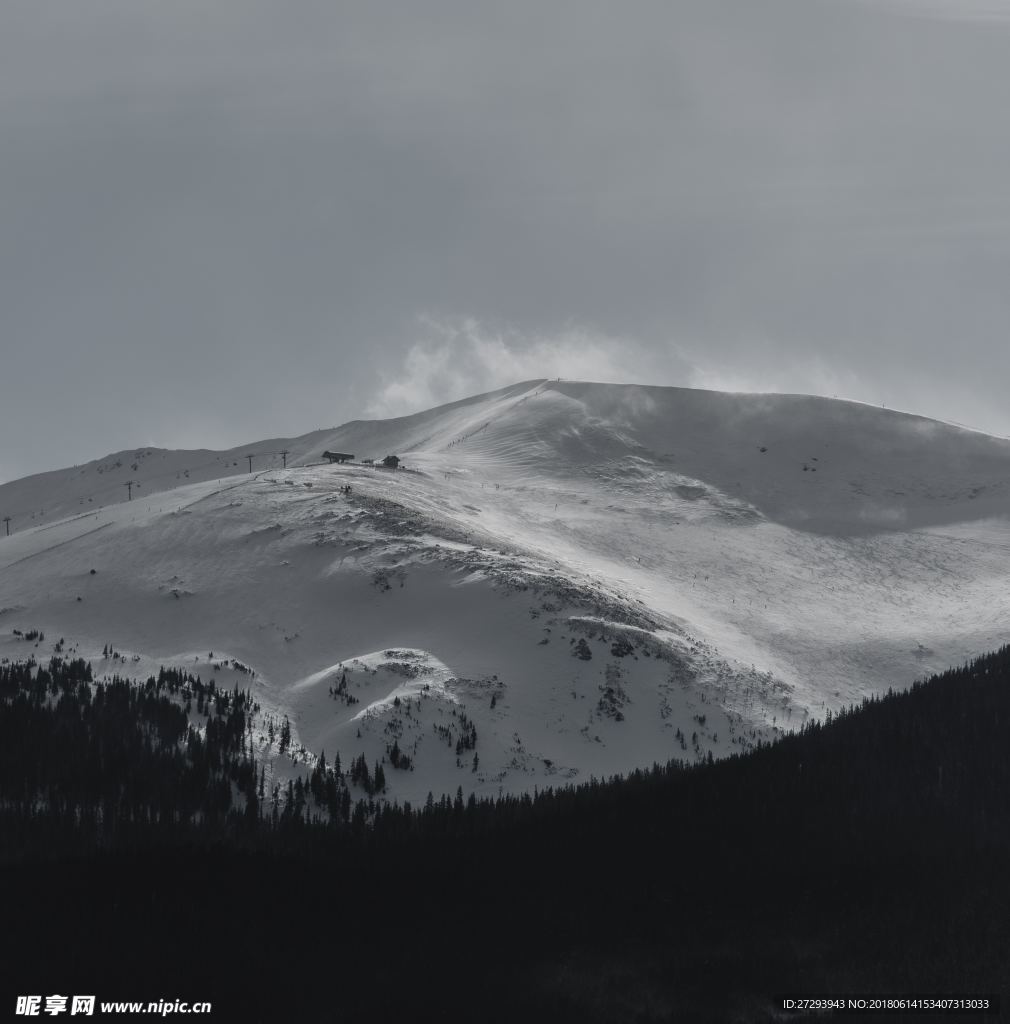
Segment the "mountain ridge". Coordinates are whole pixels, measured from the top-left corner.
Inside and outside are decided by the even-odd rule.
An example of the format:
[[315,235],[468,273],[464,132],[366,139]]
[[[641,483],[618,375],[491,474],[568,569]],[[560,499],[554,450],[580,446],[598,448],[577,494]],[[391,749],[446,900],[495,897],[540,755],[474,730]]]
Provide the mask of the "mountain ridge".
[[[221,685],[235,676],[234,661],[254,671],[256,698],[277,721],[289,715],[296,750],[372,761],[386,757],[395,737],[414,771],[389,773],[391,793],[414,801],[435,792],[512,790],[620,772],[675,756],[720,758],[872,694],[999,645],[1010,602],[1003,585],[1010,542],[1010,442],[901,413],[835,400],[536,379],[394,420],[363,421],[221,453],[163,453],[146,448],[47,476],[46,505],[0,545],[0,656],[23,649],[11,630],[40,629],[93,660],[111,642],[139,677],[161,663],[213,673]],[[399,453],[407,470],[318,463],[328,447],[375,459]],[[280,779],[291,769],[264,735]],[[456,750],[471,726],[479,741]]]

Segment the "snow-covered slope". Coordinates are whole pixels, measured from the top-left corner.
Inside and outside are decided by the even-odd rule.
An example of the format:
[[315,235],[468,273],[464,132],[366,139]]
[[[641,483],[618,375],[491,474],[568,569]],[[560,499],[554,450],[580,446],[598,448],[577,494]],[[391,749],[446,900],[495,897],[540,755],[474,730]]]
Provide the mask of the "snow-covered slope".
[[[263,442],[225,453],[140,451],[0,486],[0,515],[11,514],[15,532],[0,545],[0,653],[12,657],[29,649],[11,630],[44,629],[43,654],[61,636],[92,658],[109,642],[128,659],[96,667],[144,674],[159,663],[185,664],[228,683],[248,665],[256,695],[277,724],[289,715],[296,749],[386,761],[390,794],[418,801],[429,791],[510,790],[619,771],[671,757],[719,756],[874,690],[895,686],[1006,640],[1010,442],[920,418],[856,404],[799,396],[737,395],[679,389],[533,381],[401,419],[355,423],[292,440]],[[399,453],[407,470],[319,464],[325,448],[373,459]],[[411,764],[398,770],[389,764],[393,743]],[[125,480],[141,484],[127,502]]]
[[188,484],[242,475],[254,470],[279,467],[300,460],[309,462],[314,452],[317,460],[322,449],[317,440],[329,436],[330,431],[320,431],[295,439],[270,439],[226,451],[196,450],[168,450],[146,447],[115,453],[83,465],[34,475],[0,485],[0,497],[5,515],[11,516],[13,530],[44,525],[75,515],[92,513],[105,506],[138,497],[165,492]]

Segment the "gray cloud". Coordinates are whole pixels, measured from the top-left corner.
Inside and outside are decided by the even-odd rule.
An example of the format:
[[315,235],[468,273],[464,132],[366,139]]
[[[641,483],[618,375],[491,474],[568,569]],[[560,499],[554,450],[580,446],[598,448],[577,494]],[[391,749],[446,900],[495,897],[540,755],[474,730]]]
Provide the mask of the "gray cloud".
[[960,21],[1005,21],[1010,19],[1010,2],[1006,0],[861,0],[861,2],[881,7],[888,7],[896,13],[908,16],[926,17]]
[[1010,432],[1001,386],[1010,371],[1006,277],[1010,247],[1010,137],[1000,128],[1010,95],[1010,35],[974,18],[998,15],[1006,4],[971,2],[971,18],[905,17],[944,10],[939,2],[843,0],[683,0],[673,3],[365,4],[95,0],[87,4],[8,1],[0,34],[0,286],[4,437],[0,477],[21,475],[135,444],[224,446],[259,436],[291,434],[411,402],[454,398],[542,364],[559,367],[579,343],[591,346],[583,365],[604,376],[647,366],[651,381],[835,393]]

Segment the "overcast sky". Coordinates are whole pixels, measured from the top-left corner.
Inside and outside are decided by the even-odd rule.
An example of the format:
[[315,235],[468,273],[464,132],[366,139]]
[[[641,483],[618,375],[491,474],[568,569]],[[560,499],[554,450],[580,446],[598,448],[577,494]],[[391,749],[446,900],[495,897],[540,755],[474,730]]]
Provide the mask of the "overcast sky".
[[1010,435],[1010,0],[719,0],[342,3],[331,0],[0,0],[0,480],[83,461],[126,446],[223,447],[374,415],[398,415],[520,379],[547,376],[836,395],[923,413]]

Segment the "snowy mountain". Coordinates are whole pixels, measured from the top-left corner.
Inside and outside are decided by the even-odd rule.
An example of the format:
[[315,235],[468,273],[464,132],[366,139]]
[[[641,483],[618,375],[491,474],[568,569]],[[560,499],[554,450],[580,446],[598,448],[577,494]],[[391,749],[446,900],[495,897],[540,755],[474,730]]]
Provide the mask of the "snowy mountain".
[[[385,760],[388,794],[416,802],[432,792],[520,790],[627,770],[659,760],[723,756],[869,693],[900,685],[1004,642],[1010,595],[1005,584],[1010,541],[1010,442],[923,418],[847,402],[792,395],[739,395],[671,388],[532,381],[400,419],[356,422],[297,438],[264,441],[227,452],[138,450],[0,486],[0,516],[11,516],[11,537],[0,537],[0,655],[47,657],[56,641],[94,661],[96,671],[144,677],[162,664],[183,666],[223,685],[250,686],[265,712],[258,741],[282,779],[291,761],[278,750],[286,715],[297,759]],[[357,462],[331,466],[320,458],[325,450],[353,453]],[[362,463],[399,454],[398,471]],[[26,641],[13,631],[42,630],[46,639]]]

